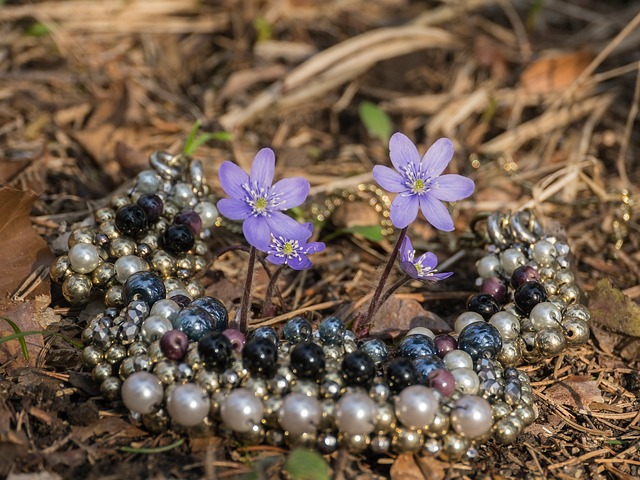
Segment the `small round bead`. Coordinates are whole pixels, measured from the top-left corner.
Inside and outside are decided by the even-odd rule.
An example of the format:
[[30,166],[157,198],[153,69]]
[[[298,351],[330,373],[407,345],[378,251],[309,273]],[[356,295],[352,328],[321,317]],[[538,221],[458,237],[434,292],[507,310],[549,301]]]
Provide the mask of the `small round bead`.
[[343,321],[336,317],[331,316],[323,319],[320,323],[318,329],[319,336],[323,343],[330,345],[337,345],[342,343],[345,330],[345,326]]
[[382,340],[378,339],[371,339],[362,343],[360,349],[370,357],[376,365],[376,366],[380,366],[387,359],[388,355],[388,350],[386,344]]
[[460,333],[464,328],[473,323],[480,322],[484,322],[484,318],[479,313],[475,312],[468,311],[460,314],[456,319],[454,325],[454,332]]
[[312,337],[312,328],[310,323],[303,317],[295,317],[285,323],[283,331],[284,338],[292,344],[310,341]]
[[374,402],[367,394],[358,392],[351,392],[343,395],[335,405],[334,414],[335,421],[340,431],[349,435],[365,435],[372,432],[375,426],[376,411],[376,407]]
[[294,374],[299,378],[314,380],[319,380],[323,374],[325,369],[325,356],[322,347],[312,342],[303,342],[295,346],[291,352],[290,359],[290,367]]
[[526,261],[524,254],[518,250],[514,248],[510,248],[503,251],[500,256],[501,264],[503,270],[507,276],[511,276],[514,270],[520,266],[524,265]]
[[456,401],[450,415],[451,426],[459,434],[467,438],[474,439],[484,436],[491,430],[493,422],[491,406],[488,401],[481,397],[469,395],[465,395]]
[[456,382],[456,389],[465,394],[474,395],[478,393],[480,381],[478,376],[472,368],[458,368],[450,371]]
[[416,452],[422,448],[424,439],[421,433],[411,429],[399,427],[393,433],[391,442],[393,450],[400,453]]
[[489,321],[489,323],[497,329],[504,343],[505,342],[511,342],[516,340],[520,334],[520,320],[514,315],[505,311],[500,311],[493,315]]
[[157,274],[146,271],[134,273],[128,277],[123,287],[122,293],[124,301],[128,304],[138,296],[146,303],[151,306],[161,299],[165,298],[166,292],[164,284]]
[[550,265],[554,260],[557,255],[556,247],[551,243],[545,240],[538,240],[533,246],[532,250],[532,254],[534,261],[543,266]]
[[519,267],[515,269],[511,276],[510,280],[511,286],[515,289],[528,282],[533,281],[539,281],[539,276],[536,270],[532,266],[528,265],[524,265]]
[[155,315],[163,317],[169,320],[174,320],[180,311],[181,307],[174,301],[170,299],[163,299],[156,302],[151,308],[150,315]]
[[498,303],[502,303],[506,300],[507,290],[507,285],[500,279],[495,277],[484,280],[479,291],[483,294],[487,294],[492,296]]
[[233,359],[231,343],[227,337],[218,332],[210,332],[198,340],[198,353],[207,366],[218,372],[222,372],[230,367]]
[[191,302],[190,306],[202,308],[204,310],[210,315],[213,321],[212,324],[212,328],[216,331],[222,331],[228,328],[228,313],[223,303],[219,300],[213,297],[201,297]]
[[304,433],[315,433],[321,420],[322,410],[320,402],[315,398],[299,393],[290,393],[283,398],[282,405],[278,412],[278,417],[281,427],[291,435],[298,436]]
[[452,370],[459,368],[473,368],[474,365],[473,360],[470,355],[466,352],[458,349],[459,350],[454,350],[446,354],[443,360],[447,369]]
[[396,355],[400,357],[417,358],[423,357],[429,355],[437,355],[437,350],[432,339],[426,335],[420,334],[416,334],[404,338],[398,345]]
[[155,223],[159,219],[163,212],[164,203],[160,197],[153,193],[148,194],[144,194],[138,199],[136,203],[144,212],[149,223]]
[[473,294],[468,300],[466,304],[467,310],[480,314],[485,320],[489,320],[492,316],[500,310],[498,303],[494,297],[485,293]]
[[264,409],[262,401],[258,398],[250,391],[244,388],[239,388],[231,391],[225,401],[221,404],[220,411],[221,418],[226,426],[236,432],[247,432],[251,430],[254,425],[258,425],[262,422]]
[[190,228],[184,225],[172,225],[164,232],[163,239],[163,244],[165,249],[174,254],[179,254],[187,252],[192,249],[195,243],[195,237]]
[[562,352],[566,347],[566,340],[561,330],[549,328],[539,331],[535,336],[535,348],[544,356],[555,356]]
[[88,243],[77,243],[68,251],[68,257],[70,264],[74,271],[82,274],[86,274],[94,271],[97,267],[99,265],[100,259],[97,247]]
[[214,227],[219,217],[219,213],[215,205],[209,202],[200,202],[194,207],[194,211],[200,216],[202,223],[202,228],[208,229]]
[[173,422],[183,426],[194,426],[199,424],[205,419],[209,412],[210,408],[210,402],[209,397],[205,391],[197,385],[192,383],[185,384],[176,386],[169,394],[167,398],[167,410]]
[[171,360],[175,360],[178,361],[183,359],[186,355],[189,344],[189,340],[185,333],[179,330],[169,330],[162,335],[159,345],[164,356]]
[[477,271],[481,278],[486,279],[498,277],[501,270],[501,265],[500,260],[497,256],[493,255],[487,255],[476,262],[476,267]]
[[368,387],[374,379],[376,372],[375,365],[369,356],[363,352],[358,350],[344,356],[341,367],[346,384],[350,386],[359,386]]
[[520,432],[518,428],[511,422],[507,419],[502,419],[497,422],[493,431],[493,437],[496,442],[503,445],[509,445],[515,442]]
[[447,334],[435,336],[434,343],[438,351],[438,355],[441,359],[448,353],[453,350],[457,349],[457,339],[452,336]]
[[71,269],[71,264],[67,255],[63,255],[56,258],[52,263],[50,267],[50,275],[52,280],[57,283],[62,283],[66,277],[72,274],[73,272]]
[[498,330],[492,325],[488,323],[482,323],[478,322],[465,327],[460,333],[458,340],[458,348],[468,353],[474,361],[483,358],[494,358],[499,352],[502,346],[502,341]]
[[156,172],[149,170],[145,170],[140,172],[136,178],[136,190],[141,193],[153,193],[157,192],[160,186],[160,179]]
[[246,340],[244,335],[240,331],[236,329],[226,329],[221,332],[230,340],[233,350],[237,352],[241,352],[245,345]]
[[81,274],[72,274],[65,279],[62,285],[62,293],[66,300],[73,304],[83,304],[88,301],[91,293],[92,283],[88,276]]
[[178,206],[182,208],[189,206],[196,199],[193,189],[192,185],[182,182],[178,182],[173,186],[172,193],[172,198],[174,203]]
[[258,338],[263,338],[267,339],[277,346],[279,343],[279,339],[278,335],[276,331],[273,327],[269,326],[264,326],[260,327],[251,332],[251,339]]
[[577,317],[567,317],[562,322],[562,326],[568,346],[573,347],[582,345],[589,339],[590,331],[587,322]]
[[456,380],[454,375],[450,371],[443,368],[436,369],[431,372],[428,377],[428,385],[436,390],[445,398],[449,397],[455,392],[456,386]]
[[425,429],[433,422],[439,403],[438,399],[433,389],[420,385],[413,385],[401,391],[395,399],[395,412],[398,419],[404,426],[410,429]]
[[254,337],[246,343],[242,352],[243,366],[253,375],[265,378],[270,378],[274,376],[277,371],[278,366],[277,361],[278,357],[276,345],[269,339],[262,337]]
[[199,235],[202,229],[202,222],[199,216],[195,211],[191,210],[186,210],[179,213],[175,216],[173,220],[174,224],[179,225],[184,225],[188,227],[196,236]]
[[104,287],[114,278],[116,274],[115,265],[112,263],[101,263],[92,273],[92,282],[95,286]]
[[452,432],[450,432],[444,435],[441,453],[444,458],[450,461],[455,461],[460,459],[467,453],[470,443],[467,438]]
[[518,308],[527,315],[528,315],[535,306],[536,304],[547,301],[547,295],[543,285],[536,281],[532,281],[523,284],[517,289],[514,295],[514,300]]
[[407,358],[396,358],[390,362],[387,368],[386,376],[389,386],[394,393],[397,393],[410,386],[418,383],[418,374],[411,360]]
[[118,397],[120,393],[121,383],[120,379],[113,377],[108,377],[102,381],[100,387],[100,391],[104,398],[111,401],[115,401]]
[[148,224],[146,215],[143,209],[136,205],[130,204],[121,207],[117,210],[115,220],[115,225],[119,232],[130,237],[135,238],[141,234],[146,229]]
[[152,412],[158,404],[160,405],[164,397],[164,390],[162,385],[156,376],[147,372],[137,372],[130,375],[123,383],[121,389],[121,397],[123,402],[128,409],[137,413],[144,414],[148,414]]
[[117,259],[115,263],[116,279],[121,283],[125,283],[126,281],[132,274],[148,270],[148,263],[136,255],[126,255]]

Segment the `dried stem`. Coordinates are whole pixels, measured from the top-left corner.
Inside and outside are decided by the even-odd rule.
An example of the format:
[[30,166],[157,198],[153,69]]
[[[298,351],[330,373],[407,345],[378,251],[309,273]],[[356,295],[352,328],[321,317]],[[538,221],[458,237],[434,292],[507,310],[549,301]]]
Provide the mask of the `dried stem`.
[[372,315],[375,315],[381,307],[389,298],[395,291],[410,280],[411,278],[409,275],[405,274],[388,288],[381,296],[377,303],[375,310]]
[[281,264],[283,265],[278,266],[271,276],[265,295],[265,299],[263,304],[262,313],[262,317],[271,316],[274,314],[269,312],[273,308],[272,299],[273,294],[276,287],[276,283],[280,273],[284,270],[285,264]]
[[243,294],[240,308],[239,323],[238,329],[242,333],[246,335],[248,331],[248,317],[250,305],[252,283],[257,251],[255,247],[251,246],[249,249],[249,258],[247,272]]

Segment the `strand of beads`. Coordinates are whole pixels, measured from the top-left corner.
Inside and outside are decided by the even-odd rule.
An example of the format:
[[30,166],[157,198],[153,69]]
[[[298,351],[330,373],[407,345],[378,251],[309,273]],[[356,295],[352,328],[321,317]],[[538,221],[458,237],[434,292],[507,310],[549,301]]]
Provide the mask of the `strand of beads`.
[[82,304],[87,302],[93,290],[98,289],[105,291],[105,303],[111,307],[120,307],[124,304],[122,292],[124,283],[131,274],[140,271],[151,271],[161,275],[168,291],[195,298],[204,293],[197,277],[205,272],[207,262],[207,248],[204,240],[211,236],[212,228],[221,222],[208,186],[204,184],[201,162],[179,155],[175,156],[162,152],[154,152],[150,158],[150,169],[142,172],[136,177],[133,188],[125,194],[112,196],[110,207],[96,211],[94,217],[95,225],[74,230],[69,238],[69,253],[56,258],[51,267],[51,279],[61,284],[64,297],[72,304]]
[[496,358],[505,366],[517,365],[523,362],[533,363],[545,357],[555,356],[569,347],[574,347],[584,344],[589,338],[590,314],[586,306],[580,302],[580,291],[576,285],[569,261],[569,246],[555,235],[544,235],[534,214],[529,209],[512,214],[496,213],[488,217],[486,226],[487,254],[477,262],[480,292],[467,300],[467,310],[458,317],[455,323],[455,331],[466,337],[469,330],[489,330],[493,336],[498,333],[503,343]]

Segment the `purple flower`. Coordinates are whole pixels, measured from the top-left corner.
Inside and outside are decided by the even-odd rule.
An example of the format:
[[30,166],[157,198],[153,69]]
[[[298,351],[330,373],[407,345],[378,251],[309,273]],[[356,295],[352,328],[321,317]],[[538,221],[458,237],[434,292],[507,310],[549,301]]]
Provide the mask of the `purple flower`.
[[400,248],[400,267],[407,275],[414,279],[429,281],[437,281],[445,279],[453,275],[453,272],[445,272],[437,273],[436,267],[438,262],[436,255],[431,252],[427,252],[423,254],[416,259],[415,254],[411,241],[406,235]]
[[456,201],[468,197],[474,191],[474,183],[471,179],[455,174],[441,175],[453,157],[453,144],[448,138],[441,138],[432,145],[421,160],[416,146],[403,133],[396,133],[391,137],[389,145],[391,162],[397,171],[385,166],[375,166],[373,170],[374,179],[387,191],[398,193],[391,206],[390,217],[393,224],[398,228],[405,228],[416,219],[419,207],[429,223],[439,230],[448,231],[454,230],[453,221],[443,201]]
[[321,242],[307,242],[312,233],[313,228],[311,223],[306,223],[301,226],[306,229],[307,233],[302,237],[298,238],[288,238],[281,236],[272,236],[270,245],[267,250],[268,256],[266,257],[267,261],[277,265],[285,264],[295,270],[304,270],[310,268],[312,264],[307,255],[320,252],[325,249],[325,244]]
[[262,251],[267,251],[272,234],[277,238],[300,238],[307,234],[306,228],[282,212],[282,211],[302,204],[309,193],[310,185],[308,181],[300,177],[283,179],[272,185],[275,167],[275,154],[270,148],[264,148],[255,155],[249,176],[239,166],[229,161],[223,162],[219,170],[219,177],[222,188],[230,198],[220,199],[216,206],[222,215],[232,220],[243,220],[243,233],[249,244]]

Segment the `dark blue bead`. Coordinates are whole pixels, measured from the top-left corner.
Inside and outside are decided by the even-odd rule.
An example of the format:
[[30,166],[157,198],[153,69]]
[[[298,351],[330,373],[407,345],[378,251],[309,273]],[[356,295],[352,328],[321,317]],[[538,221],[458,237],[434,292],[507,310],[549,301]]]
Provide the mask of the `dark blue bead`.
[[277,359],[278,353],[276,345],[270,339],[262,337],[263,338],[253,338],[246,343],[242,352],[243,366],[253,375],[265,378],[270,378],[274,376],[277,370]]
[[514,300],[518,308],[527,315],[528,315],[535,306],[539,303],[547,301],[546,291],[543,285],[535,281],[530,281],[521,285],[516,291],[514,295]]
[[346,329],[343,321],[336,317],[330,316],[322,320],[319,325],[318,330],[320,338],[326,345],[338,345],[342,343],[343,337]]
[[197,341],[204,335],[214,330],[214,321],[210,315],[202,308],[195,306],[188,306],[181,310],[173,321],[173,327],[178,330],[183,331],[191,341]]
[[388,354],[388,349],[386,345],[382,340],[378,339],[369,339],[361,344],[360,349],[370,357],[374,363],[378,366],[387,360]]
[[489,320],[492,316],[500,310],[500,306],[496,300],[492,295],[485,293],[478,293],[480,294],[475,294],[469,297],[466,304],[468,310],[480,314],[485,320]]
[[251,338],[254,339],[262,338],[267,339],[277,346],[279,343],[279,338],[277,332],[274,327],[268,326],[259,327],[251,333]]
[[195,237],[191,229],[185,225],[172,225],[164,232],[163,240],[164,248],[174,254],[178,254],[187,252],[192,249],[195,243]]
[[146,271],[137,272],[129,276],[123,287],[123,294],[126,305],[138,298],[147,303],[150,307],[157,301],[165,298],[166,294],[164,283],[160,277],[154,273]]
[[366,353],[357,350],[344,356],[341,367],[343,376],[347,385],[352,386],[358,386],[369,387],[376,374],[375,364]]
[[291,352],[290,359],[290,368],[295,375],[300,378],[313,380],[317,381],[323,376],[325,368],[325,358],[323,348],[312,342],[303,342],[295,346]]
[[431,355],[437,355],[438,352],[432,339],[426,335],[420,334],[416,334],[405,337],[399,344],[395,355],[399,357],[419,358]]
[[428,377],[431,372],[437,369],[442,369],[446,368],[446,367],[442,359],[437,356],[432,355],[424,357],[413,360],[413,364],[415,368],[418,375],[418,382],[424,385],[429,385],[428,381]]
[[232,345],[229,339],[224,335],[218,332],[210,332],[198,340],[198,353],[206,366],[218,372],[222,372],[230,367],[233,359],[232,350]]
[[312,338],[312,326],[305,318],[297,316],[293,318],[286,323],[283,330],[284,339],[293,344],[310,341]]
[[501,337],[497,329],[488,323],[482,322],[475,322],[464,328],[460,333],[458,339],[458,348],[468,353],[474,361],[484,358],[494,358],[500,352],[502,345]]
[[115,225],[118,231],[124,235],[135,238],[145,230],[147,226],[147,218],[143,209],[137,205],[129,204],[118,209],[115,218]]
[[404,358],[396,358],[390,362],[387,368],[386,377],[390,388],[394,393],[398,393],[404,389],[410,386],[418,383],[418,374],[411,360]]
[[162,214],[164,205],[162,199],[158,195],[154,194],[144,194],[138,199],[137,204],[145,213],[148,221],[151,223],[155,223]]
[[220,332],[228,328],[228,314],[227,310],[222,302],[215,298],[206,296],[208,297],[202,297],[191,302],[188,306],[193,306],[201,308],[207,312],[211,317],[213,321],[213,330]]

